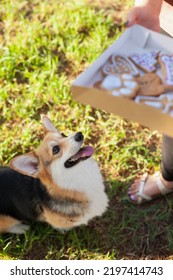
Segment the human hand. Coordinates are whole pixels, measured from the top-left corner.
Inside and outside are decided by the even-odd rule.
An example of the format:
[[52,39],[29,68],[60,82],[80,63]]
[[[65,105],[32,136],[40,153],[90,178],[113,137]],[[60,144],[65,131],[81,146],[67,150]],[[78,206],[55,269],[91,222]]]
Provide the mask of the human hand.
[[143,26],[154,31],[158,32],[160,31],[160,27],[159,14],[154,8],[155,7],[151,8],[151,6],[136,6],[131,9],[127,17],[127,25],[125,26],[130,27],[134,25],[134,24],[138,24]]

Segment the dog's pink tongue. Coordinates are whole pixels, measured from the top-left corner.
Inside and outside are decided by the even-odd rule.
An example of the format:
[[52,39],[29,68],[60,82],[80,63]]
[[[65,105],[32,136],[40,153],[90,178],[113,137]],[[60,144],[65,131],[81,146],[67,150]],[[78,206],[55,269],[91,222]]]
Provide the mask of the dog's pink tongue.
[[89,157],[93,155],[94,151],[93,147],[91,146],[86,146],[80,149],[80,150],[76,155],[76,156],[81,157]]

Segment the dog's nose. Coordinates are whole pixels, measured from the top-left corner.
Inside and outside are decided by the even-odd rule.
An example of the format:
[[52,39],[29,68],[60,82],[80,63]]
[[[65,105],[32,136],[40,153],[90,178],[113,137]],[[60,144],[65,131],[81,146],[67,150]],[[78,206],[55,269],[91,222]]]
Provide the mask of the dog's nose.
[[76,142],[79,142],[83,140],[84,138],[83,134],[81,132],[77,132],[75,135],[75,137],[74,137]]

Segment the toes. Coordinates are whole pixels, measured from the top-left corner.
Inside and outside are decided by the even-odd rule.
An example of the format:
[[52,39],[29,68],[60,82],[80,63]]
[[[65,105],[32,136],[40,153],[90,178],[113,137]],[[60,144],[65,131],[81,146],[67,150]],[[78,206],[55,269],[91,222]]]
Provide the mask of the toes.
[[133,183],[129,188],[128,193],[129,195],[133,195],[137,193],[139,188],[139,181],[137,181]]
[[136,202],[138,198],[137,195],[133,194],[129,196],[131,200]]

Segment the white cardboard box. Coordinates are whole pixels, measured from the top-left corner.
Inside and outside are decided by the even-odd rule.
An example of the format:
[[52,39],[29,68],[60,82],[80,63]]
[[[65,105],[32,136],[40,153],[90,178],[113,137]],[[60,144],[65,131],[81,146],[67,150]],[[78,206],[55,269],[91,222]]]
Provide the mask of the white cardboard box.
[[[116,42],[115,42],[105,51],[98,58],[86,71],[79,75],[72,85],[72,93],[75,100],[85,104],[89,104],[94,107],[105,110],[109,113],[113,113],[129,120],[141,123],[142,125],[147,126],[152,129],[157,130],[165,134],[173,137],[173,116],[167,113],[164,113],[160,110],[145,104],[139,104],[132,100],[122,97],[116,97],[111,95],[109,91],[97,89],[93,87],[94,83],[101,78],[101,73],[100,69],[104,66],[113,54],[118,53],[129,55],[135,52],[140,53],[153,50],[163,51],[169,53],[173,53],[173,39],[165,35],[151,31],[139,25],[135,25],[124,32]],[[173,91],[168,94],[173,97]]]

